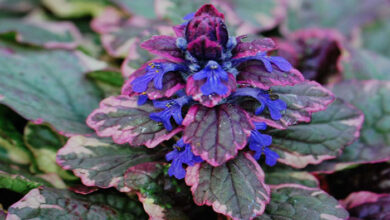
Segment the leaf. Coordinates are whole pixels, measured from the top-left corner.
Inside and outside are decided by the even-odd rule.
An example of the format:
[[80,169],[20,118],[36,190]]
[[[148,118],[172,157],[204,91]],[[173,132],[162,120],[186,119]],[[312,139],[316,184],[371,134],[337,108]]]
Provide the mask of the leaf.
[[351,216],[354,220],[373,219],[381,219],[386,220],[390,215],[390,211],[387,209],[390,204],[390,194],[377,194],[372,192],[362,191],[361,192],[357,192],[350,194],[345,200],[341,201],[344,206],[349,212]]
[[112,2],[116,4],[126,11],[130,14],[136,14],[136,15],[151,19],[156,18],[156,16],[154,8],[155,4],[154,0],[135,1],[129,0],[109,0]]
[[340,83],[334,85],[332,89],[336,95],[352,104],[361,110],[364,114],[365,118],[361,132],[360,138],[351,145],[346,148],[341,156],[334,160],[327,161],[316,167],[310,167],[310,169],[318,172],[322,171],[331,172],[345,168],[355,164],[366,163],[372,163],[386,161],[390,159],[390,141],[389,136],[390,126],[390,100],[388,95],[390,91],[390,83],[386,81],[378,81],[374,80],[362,81],[352,81],[354,80]]
[[383,16],[370,24],[366,25],[362,28],[361,33],[362,47],[363,47],[387,57],[388,59],[390,56],[390,48],[388,44],[386,43],[387,41],[387,36],[389,35],[390,31],[390,24],[387,22],[390,17],[390,13],[388,13],[384,16]]
[[107,2],[106,0],[71,0],[73,1],[65,0],[42,0],[43,5],[47,8],[53,13],[57,16],[63,18],[76,18],[86,16],[96,16],[102,12]]
[[26,19],[23,20],[19,19],[0,19],[1,24],[0,29],[0,34],[11,33],[15,33],[15,38],[17,42],[40,46],[51,49],[53,48],[74,49],[77,47],[81,39],[81,35],[77,28],[73,24],[69,22],[52,22],[40,20]]
[[62,50],[38,50],[22,48],[9,44],[0,43],[0,93],[3,97],[0,102],[10,107],[24,117],[30,120],[50,123],[56,130],[67,135],[81,133],[79,134],[91,133],[91,131],[85,124],[85,118],[98,104],[100,97],[99,91],[95,88],[93,84],[86,80],[83,73],[103,68],[106,64],[86,56],[79,52],[73,52]]
[[250,219],[263,213],[266,205],[269,201],[270,192],[268,187],[264,182],[264,173],[258,164],[249,153],[241,153],[234,159],[218,167],[214,167],[206,163],[197,164],[193,166],[188,167],[185,181],[191,188],[195,203],[198,205],[207,205],[212,206],[215,211],[236,219]]
[[19,166],[6,164],[7,163],[0,162],[0,188],[3,188],[11,190],[20,193],[24,194],[33,189],[40,186],[47,185],[51,186],[50,185],[49,183],[42,179],[34,176],[29,173]]
[[325,160],[334,158],[339,155],[344,147],[350,144],[359,137],[360,129],[363,123],[364,117],[362,113],[358,109],[351,105],[340,99],[336,99],[325,111],[318,112],[313,114],[311,122],[306,124],[300,124],[292,126],[284,130],[272,130],[268,132],[273,138],[272,148],[280,155],[279,161],[297,168],[302,168],[310,164],[317,164]]
[[97,70],[99,71],[94,71],[87,74],[87,78],[93,80],[96,84],[103,92],[105,97],[107,97],[120,94],[122,85],[124,84],[124,80],[120,72],[113,70]]
[[264,167],[264,172],[266,173],[265,177],[265,183],[269,185],[291,184],[293,184],[291,183],[303,185],[309,187],[318,187],[319,183],[315,176],[307,172],[301,171],[296,171],[291,169],[272,167]]
[[367,50],[362,49],[348,48],[348,54],[344,57],[343,62],[343,69],[344,67],[343,76],[345,79],[349,79],[368,80],[372,79],[383,80],[390,80],[390,75],[389,77],[388,71],[390,67],[390,58],[386,57]]
[[[357,5],[355,0],[347,0],[343,1],[333,0],[321,0],[317,1],[305,0],[295,0],[288,2],[287,18],[283,25],[283,29],[287,31],[293,31],[299,29],[311,27],[334,28],[342,32],[343,34],[348,35],[352,34],[352,31],[376,19],[381,15],[389,12],[389,2],[385,0],[365,0],[358,3]],[[382,7],[378,7],[379,4]]]
[[7,219],[44,219],[42,220],[61,218],[76,219],[84,219],[88,220],[103,219],[143,219],[146,217],[138,202],[126,196],[115,193],[95,193],[91,195],[78,195],[65,190],[54,189],[46,187],[31,190],[23,199],[9,207]]
[[311,116],[312,113],[325,110],[329,104],[333,102],[334,98],[332,93],[317,83],[312,81],[305,81],[305,82],[298,84],[294,86],[276,86],[272,87],[272,93],[277,95],[282,100],[287,104],[287,108],[283,114],[283,117],[278,121],[273,121],[269,118],[265,118],[260,116],[253,117],[254,120],[265,120],[270,123],[269,125],[276,128],[280,129],[284,129],[291,125],[296,124],[300,122],[310,122]]
[[133,51],[138,49],[141,42],[149,38],[153,35],[163,34],[168,35],[173,35],[173,31],[169,25],[165,22],[160,20],[148,20],[142,17],[138,16],[127,17],[121,14],[121,12],[112,7],[108,7],[97,17],[92,20],[91,26],[93,30],[101,35],[101,41],[105,49],[111,56],[118,57],[126,57],[129,53],[129,56],[141,56]]
[[27,12],[31,10],[40,3],[39,2],[38,0],[0,0],[0,10],[16,12]]
[[24,140],[26,144],[33,154],[36,163],[39,169],[45,173],[55,173],[59,174],[63,178],[69,180],[75,180],[76,177],[65,171],[57,165],[56,160],[56,154],[59,149],[65,144],[65,138],[54,131],[47,125],[37,125],[30,123],[25,127],[24,134]]
[[264,65],[261,61],[249,61],[242,64],[238,67],[239,74],[237,77],[237,82],[244,85],[248,84],[259,88],[268,90],[270,87],[277,86],[285,86],[287,85],[292,86],[296,84],[303,83],[304,79],[301,73],[297,70],[293,69],[289,72],[284,72],[277,69],[275,67],[271,73],[267,71]]
[[155,108],[149,103],[139,106],[137,105],[137,97],[132,97],[121,95],[107,98],[100,103],[100,107],[90,114],[87,119],[87,124],[97,132],[98,136],[105,137],[112,137],[115,143],[121,144],[128,143],[134,146],[138,146],[145,145],[150,148],[156,147],[160,143],[170,138],[183,129],[179,127],[174,129],[170,132],[166,130],[162,124],[155,121],[149,117],[150,113],[158,111],[159,110]]
[[57,163],[65,169],[72,170],[75,175],[81,178],[84,185],[91,186],[97,186],[101,188],[105,188],[114,187],[123,192],[127,192],[131,190],[124,184],[124,176],[127,170],[133,166],[152,161],[163,156],[157,151],[149,150],[143,147],[132,147],[126,144],[122,145],[115,144],[110,138],[101,138],[94,136],[74,136],[69,139],[65,146],[58,151],[57,158]]
[[216,166],[221,165],[230,159],[235,157],[238,151],[244,148],[247,142],[247,138],[253,128],[253,126],[246,112],[239,107],[227,104],[223,104],[213,108],[209,108],[199,105],[192,106],[188,112],[182,124],[185,126],[183,138],[185,143],[190,143],[194,154],[200,156],[211,165]]
[[278,46],[278,55],[285,58],[302,73],[305,79],[310,80],[314,80],[322,84],[324,84],[338,80],[341,76],[342,67],[341,62],[344,38],[338,31],[332,29],[310,28],[296,31],[286,36],[286,40],[281,39],[277,40]]
[[23,142],[23,136],[19,132],[15,126],[15,125],[11,119],[15,118],[15,114],[10,110],[4,106],[0,104],[0,157],[1,161],[13,163],[26,165],[31,163],[31,153],[26,147]]
[[188,219],[186,212],[183,211],[183,204],[190,204],[190,197],[188,188],[181,182],[177,182],[176,179],[169,177],[166,172],[162,163],[156,162],[147,162],[129,168],[125,175],[124,181],[127,187],[133,190],[136,190],[139,199],[143,204],[145,210],[151,219]]
[[141,46],[144,49],[159,56],[165,57],[166,58],[175,62],[183,62],[184,60],[184,55],[182,51],[176,45],[176,37],[168,36],[160,35],[162,36],[154,36],[150,39],[142,43]]
[[272,187],[271,201],[267,207],[264,214],[256,218],[256,220],[286,219],[296,220],[307,219],[333,219],[337,220],[348,219],[348,212],[342,208],[338,201],[318,188],[311,188],[296,184],[284,184],[278,185]]

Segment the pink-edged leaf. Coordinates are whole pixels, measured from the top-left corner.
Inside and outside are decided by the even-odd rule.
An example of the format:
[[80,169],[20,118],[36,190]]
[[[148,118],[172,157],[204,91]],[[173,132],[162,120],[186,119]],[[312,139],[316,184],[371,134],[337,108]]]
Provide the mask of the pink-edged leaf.
[[97,191],[99,190],[99,187],[94,186],[92,187],[86,186],[82,184],[77,184],[79,185],[70,186],[68,189],[73,192],[79,194],[83,195],[87,195]]
[[94,132],[85,125],[85,119],[92,110],[97,107],[101,97],[101,93],[96,86],[85,77],[85,73],[105,68],[106,63],[99,61],[87,56],[80,52],[61,50],[42,50],[24,47],[20,47],[14,44],[0,42],[0,93],[2,97],[0,102],[10,107],[22,116],[29,120],[36,122],[49,122],[59,133],[68,135],[93,133]]
[[287,85],[292,86],[296,84],[301,83],[305,80],[301,73],[297,70],[293,69],[289,72],[282,72],[277,68],[273,68],[273,72],[268,72],[264,66],[263,62],[259,61],[247,61],[240,65],[237,69],[239,71],[239,75],[237,77],[237,83],[241,84],[254,86],[263,89],[268,89],[274,86],[285,86]]
[[338,203],[338,201],[320,189],[316,188],[311,188],[297,184],[282,184],[280,185],[271,186],[271,202],[268,204],[264,214],[254,219],[258,220],[285,219],[308,219],[312,220],[316,219],[339,220],[347,220],[349,216],[348,212]]
[[312,119],[310,123],[294,125],[284,130],[272,130],[268,132],[273,138],[272,148],[281,156],[278,161],[297,168],[302,168],[310,164],[317,164],[325,160],[334,158],[339,155],[344,147],[350,144],[359,137],[361,127],[363,123],[364,117],[360,110],[340,99],[336,99],[326,110],[312,114]]
[[[135,190],[140,201],[143,205],[146,212],[149,215],[150,219],[187,219],[186,214],[182,211],[183,207],[181,202],[177,201],[177,197],[180,197],[183,192],[187,193],[186,196],[189,197],[189,192],[182,187],[187,187],[182,183],[180,184],[174,183],[172,178],[166,178],[163,170],[164,168],[164,164],[159,162],[147,162],[129,168],[125,175],[125,179],[124,180],[127,187]],[[171,185],[174,184],[175,197],[170,196]]]
[[341,201],[343,205],[349,212],[351,216],[351,220],[363,220],[368,219],[385,220],[390,218],[390,211],[388,207],[390,206],[390,194],[379,194],[371,192],[365,191],[356,192],[349,195],[345,200]]
[[[284,112],[282,117],[279,121],[275,121],[269,125],[279,129],[286,128],[291,125],[296,124],[300,122],[310,122],[311,116],[312,113],[325,110],[329,104],[334,101],[334,97],[332,93],[327,89],[323,87],[319,84],[313,81],[304,81],[304,82],[297,84],[294,86],[278,86],[272,87],[272,93],[277,95],[282,100],[287,104],[287,108]],[[269,120],[271,119],[267,116],[255,116],[252,118],[256,121]]]
[[121,95],[122,96],[110,97],[102,101],[99,108],[93,111],[87,118],[87,123],[91,128],[95,129],[98,135],[102,137],[112,137],[115,143],[121,144],[128,143],[134,146],[138,146],[145,145],[150,148],[157,146],[160,143],[171,138],[174,135],[183,129],[179,127],[169,132],[165,129],[163,125],[153,120],[149,117],[150,113],[158,111],[158,110],[148,103],[141,106],[137,105],[137,97],[132,97]]
[[351,145],[346,148],[341,156],[334,160],[327,161],[315,167],[310,167],[310,171],[321,172],[332,172],[343,169],[355,164],[370,163],[376,163],[390,160],[390,141],[389,137],[390,125],[390,96],[388,95],[390,92],[390,83],[387,81],[367,80],[369,81],[347,81],[333,85],[332,90],[336,95],[352,104],[361,110],[364,114],[365,118],[361,133],[360,138]]
[[57,154],[57,163],[65,169],[68,170],[72,170],[75,175],[81,178],[84,185],[89,186],[96,186],[102,188],[114,187],[123,192],[128,192],[132,189],[125,185],[124,178],[126,171],[130,168],[154,160],[162,154],[143,147],[132,147],[127,144],[123,145],[116,144],[109,138],[101,138],[94,136],[75,136],[70,138],[64,147],[59,150]]
[[164,57],[173,61],[178,62],[184,62],[184,58],[183,53],[176,45],[176,37],[168,36],[153,36],[152,38],[142,43],[141,46],[142,48],[147,50],[152,53],[162,57]]
[[183,138],[185,143],[190,143],[194,154],[199,156],[213,166],[218,166],[235,157],[238,151],[244,148],[247,142],[247,138],[253,128],[253,126],[246,112],[239,107],[228,104],[223,104],[213,108],[209,108],[199,105],[192,106],[188,112],[182,124],[185,126]]
[[84,219],[88,220],[97,219],[145,219],[146,216],[139,202],[134,199],[122,194],[113,192],[98,193],[94,193],[90,195],[79,195],[66,190],[57,189],[46,187],[41,187],[32,190],[16,203],[9,207],[8,212],[7,219],[11,220],[22,219],[40,219],[45,220],[66,218],[69,219]]
[[323,84],[329,82],[333,82],[341,78],[342,65],[341,60],[342,56],[341,55],[343,48],[344,38],[338,31],[331,29],[309,28],[294,32],[287,36],[285,40],[278,41],[278,55],[285,58],[294,66],[298,69],[307,80],[314,80]]
[[239,58],[250,56],[255,56],[257,53],[262,52],[266,52],[271,51],[277,49],[275,42],[272,39],[268,38],[264,38],[262,39],[256,39],[250,42],[243,42],[240,40],[238,40],[238,43],[232,52],[233,56],[234,59]]
[[54,22],[46,21],[35,19],[0,19],[1,26],[0,27],[0,34],[9,33],[15,33],[15,38],[17,42],[24,43],[39,46],[51,49],[55,48],[70,49],[75,49],[79,44],[81,39],[81,35],[77,28],[73,24],[69,22]]
[[213,207],[214,211],[228,216],[235,220],[240,219],[252,219],[257,216],[263,214],[266,205],[270,199],[270,189],[264,182],[264,173],[259,165],[249,153],[240,153],[236,158],[218,167],[214,167],[206,163],[197,164],[194,166],[188,167],[185,181],[191,188],[194,200],[197,205],[208,205]]
[[110,55],[116,57],[126,57],[131,50],[135,50],[140,46],[140,42],[148,38],[154,34],[158,34],[173,35],[174,33],[166,22],[159,20],[149,20],[139,16],[134,16],[130,17],[125,16],[119,11],[111,7],[107,7],[99,16],[92,20],[91,26],[94,31],[100,34],[103,46]]
[[211,108],[212,107],[216,106],[222,99],[228,97],[231,93],[235,91],[237,87],[235,78],[232,74],[228,73],[228,77],[229,77],[227,82],[222,82],[228,89],[227,93],[224,95],[213,94],[205,96],[201,91],[201,87],[205,82],[206,84],[206,79],[200,80],[195,80],[194,81],[193,76],[188,77],[186,85],[186,93],[191,96],[194,100],[198,101],[203,105]]
[[[153,81],[149,82],[147,89],[145,92],[149,99],[153,100],[165,97],[170,97],[176,93],[179,90],[184,88],[185,84],[179,72],[169,72],[164,74],[163,81],[163,88],[160,90],[155,88]],[[146,73],[146,68],[150,63],[159,62],[167,62],[167,60],[161,59],[156,59],[149,61],[130,75],[128,80],[125,83],[122,89],[122,94],[132,96],[139,95],[139,93],[133,92],[131,82],[138,77],[142,76]]]

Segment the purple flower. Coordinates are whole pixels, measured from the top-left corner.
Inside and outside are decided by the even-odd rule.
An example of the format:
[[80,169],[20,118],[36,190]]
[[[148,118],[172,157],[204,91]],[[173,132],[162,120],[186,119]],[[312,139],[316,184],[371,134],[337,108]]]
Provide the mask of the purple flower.
[[232,60],[233,65],[236,66],[241,63],[245,61],[252,60],[257,60],[262,61],[264,65],[266,70],[271,73],[273,70],[272,64],[273,64],[278,67],[281,71],[286,72],[290,71],[292,69],[292,65],[285,59],[283,57],[275,56],[267,56],[267,52],[260,52],[255,55],[256,56],[251,56],[235,59]]
[[258,131],[259,130],[265,130],[267,125],[263,122],[254,122],[255,126],[255,130],[251,130],[251,135],[249,139],[249,148],[254,151],[255,151],[254,157],[257,161],[261,156],[263,154],[264,154],[266,159],[266,164],[270,166],[274,166],[276,163],[279,156],[277,153],[269,149],[268,146],[272,144],[272,137],[269,135],[263,134]]
[[163,123],[164,127],[168,130],[171,131],[173,128],[171,122],[171,117],[174,117],[173,118],[178,125],[181,125],[183,120],[182,113],[182,107],[190,101],[192,99],[188,96],[183,96],[176,99],[171,100],[157,101],[153,101],[153,103],[156,108],[160,108],[164,109],[163,111],[155,113],[151,113],[150,118],[155,121]]
[[216,62],[212,60],[207,63],[207,64],[202,70],[193,75],[194,80],[201,80],[206,78],[206,82],[205,84],[201,86],[201,92],[205,95],[210,95],[214,93],[219,95],[223,95],[227,93],[229,91],[228,90],[227,86],[222,83],[222,81],[228,81],[228,73]]
[[188,144],[184,143],[183,139],[180,139],[173,148],[175,149],[167,154],[166,155],[166,160],[168,161],[172,161],[171,165],[168,171],[169,176],[174,176],[178,179],[183,179],[185,176],[186,171],[183,167],[183,164],[190,166],[196,165],[195,164],[203,161],[199,156],[195,156],[192,152],[191,150],[191,146]]
[[272,120],[279,120],[282,116],[281,111],[286,110],[287,106],[285,102],[279,99],[274,100],[274,97],[271,98],[270,94],[266,91],[258,88],[240,88],[235,92],[233,96],[248,96],[254,98],[258,101],[259,101],[261,105],[256,109],[255,113],[256,115],[260,114],[264,111],[265,107],[267,107],[271,116]]
[[186,67],[182,65],[173,63],[165,62],[166,63],[159,62],[155,62],[157,63],[151,63],[146,67],[146,71],[144,75],[137,78],[132,81],[131,84],[133,91],[141,93],[146,91],[148,86],[149,82],[153,80],[155,88],[161,90],[163,87],[163,77],[165,73],[173,71],[185,71]]

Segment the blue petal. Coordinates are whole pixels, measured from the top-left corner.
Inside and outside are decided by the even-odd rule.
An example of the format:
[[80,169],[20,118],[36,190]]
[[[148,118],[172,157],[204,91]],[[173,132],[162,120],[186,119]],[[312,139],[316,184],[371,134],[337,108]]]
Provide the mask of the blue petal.
[[264,122],[253,122],[254,125],[256,130],[265,130],[267,128],[267,124]]
[[169,161],[173,160],[178,157],[179,153],[178,150],[174,149],[174,150],[168,153],[167,153],[165,157],[167,161]]
[[169,176],[174,176],[178,179],[183,179],[185,176],[186,172],[184,168],[182,167],[182,163],[180,161],[174,160],[171,165],[168,171]]
[[159,90],[162,90],[163,86],[163,77],[165,73],[163,72],[161,73],[157,73],[154,78],[154,87]]
[[146,95],[140,95],[138,98],[137,104],[140,106],[144,104],[145,104],[148,99],[148,96]]
[[271,62],[266,58],[264,57],[259,59],[263,62],[263,63],[267,71],[271,73],[273,70]]
[[198,72],[193,75],[193,79],[196,80],[200,80],[208,77],[208,75],[207,71],[203,70],[202,70]]
[[153,78],[153,74],[145,74],[145,75],[138,77],[131,82],[131,84],[133,91],[141,93],[146,91],[147,88],[149,83]]
[[268,105],[267,105],[272,119],[275,120],[279,120],[282,116],[281,111],[285,110],[287,107],[286,103],[283,101],[279,99],[272,101],[272,100],[268,102]]
[[264,152],[266,159],[266,161],[265,161],[268,166],[274,166],[277,162],[277,160],[280,156],[275,152],[266,147],[265,149],[264,147]]
[[194,17],[195,13],[196,12],[193,12],[189,13],[182,18],[184,20],[190,20]]
[[281,57],[269,57],[269,60],[274,64],[281,70],[285,72],[287,72],[291,70],[292,68],[292,66],[285,58]]

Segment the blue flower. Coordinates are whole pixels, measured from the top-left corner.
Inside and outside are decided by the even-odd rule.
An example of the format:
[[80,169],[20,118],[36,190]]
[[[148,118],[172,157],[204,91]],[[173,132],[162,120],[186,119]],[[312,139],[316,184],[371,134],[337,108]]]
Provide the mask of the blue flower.
[[266,106],[268,109],[272,119],[275,120],[279,120],[282,116],[281,111],[286,110],[287,106],[285,102],[279,99],[274,100],[273,96],[272,99],[267,91],[256,88],[240,88],[235,92],[233,96],[247,96],[252,97],[259,101],[261,105],[256,109],[255,114],[258,115],[262,113]]
[[194,80],[201,80],[206,78],[207,79],[205,84],[201,86],[201,92],[205,95],[210,95],[214,93],[219,95],[223,95],[227,93],[228,89],[226,85],[225,85],[220,81],[228,81],[228,75],[226,71],[216,62],[212,60],[207,63],[207,64],[202,70],[198,72],[193,75]]
[[171,100],[157,101],[153,101],[153,103],[156,108],[160,108],[164,109],[163,111],[155,113],[150,113],[150,118],[155,121],[163,123],[164,127],[169,131],[173,128],[170,120],[172,116],[178,125],[181,125],[183,120],[182,113],[182,107],[190,101],[192,99],[188,96],[183,96],[176,99]]
[[139,106],[145,104],[148,99],[148,97],[145,93],[144,95],[145,92],[144,92],[140,95],[139,95],[137,103]]
[[166,63],[158,62],[153,62],[148,64],[145,74],[142,76],[138,77],[131,82],[131,84],[133,91],[141,93],[146,91],[148,86],[149,82],[153,80],[155,88],[161,90],[163,87],[163,77],[167,72],[176,71],[185,71],[186,67],[182,65],[173,63],[165,62]]
[[273,70],[272,64],[276,65],[281,71],[286,72],[290,71],[292,68],[292,66],[285,58],[277,56],[269,56],[264,52],[260,52],[255,55],[256,56],[251,56],[235,59],[232,62],[234,66],[236,66],[241,63],[245,61],[252,60],[258,60],[262,62],[268,72],[272,72]]
[[272,144],[272,137],[269,135],[263,134],[258,131],[259,130],[265,130],[267,125],[263,122],[254,122],[255,126],[255,130],[251,130],[251,135],[249,139],[249,148],[254,151],[255,151],[254,157],[257,161],[261,156],[263,154],[264,154],[266,159],[265,161],[267,165],[271,166],[275,165],[279,156],[277,153],[269,149],[268,146]]
[[173,148],[175,149],[167,154],[166,155],[166,160],[168,161],[172,161],[171,165],[168,171],[169,176],[174,176],[178,179],[183,179],[185,176],[186,171],[183,167],[183,164],[190,166],[196,165],[195,164],[204,161],[198,156],[196,156],[192,153],[190,145],[184,143],[183,139],[180,139]]

